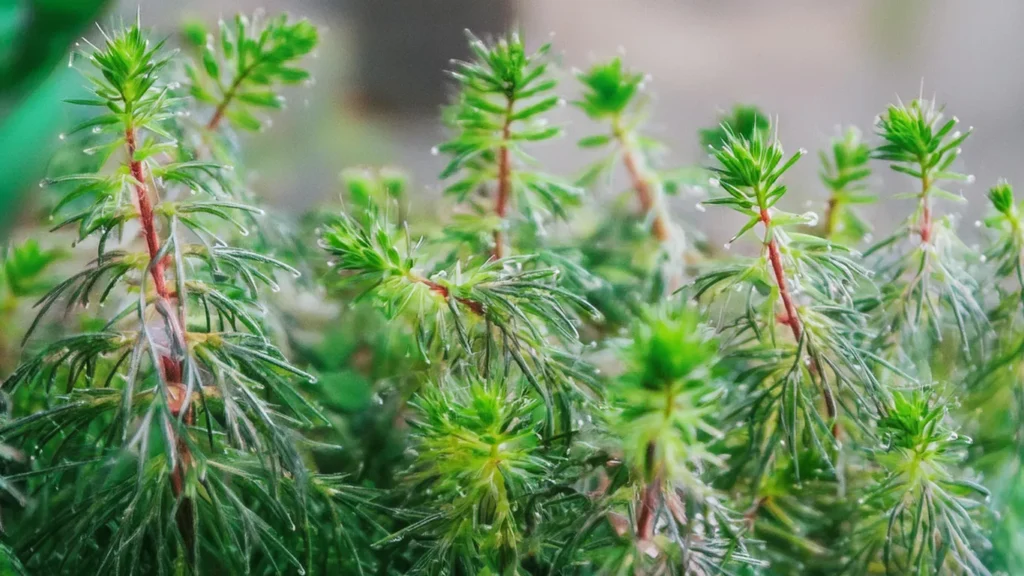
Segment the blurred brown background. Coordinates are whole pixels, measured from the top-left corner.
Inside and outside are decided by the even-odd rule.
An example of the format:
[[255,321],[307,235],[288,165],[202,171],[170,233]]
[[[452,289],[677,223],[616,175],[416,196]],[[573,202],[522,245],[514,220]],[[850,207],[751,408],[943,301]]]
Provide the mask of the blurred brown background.
[[[961,169],[978,177],[963,193],[971,202],[964,215],[964,230],[984,211],[984,192],[999,176],[1024,183],[1024,116],[1017,111],[1024,100],[1024,75],[1019,64],[1024,3],[1008,0],[979,2],[907,0],[821,1],[538,0],[517,2],[504,0],[278,0],[256,4],[240,0],[141,0],[143,21],[165,32],[174,32],[183,15],[215,21],[218,16],[261,8],[310,18],[327,29],[314,64],[316,84],[291,93],[289,112],[279,116],[270,132],[254,138],[249,165],[260,167],[259,188],[271,203],[296,211],[336,198],[338,170],[359,163],[396,163],[412,171],[417,185],[413,203],[438,192],[435,176],[443,160],[430,155],[430,148],[444,137],[437,114],[450,89],[443,71],[449,58],[465,56],[464,27],[486,36],[518,24],[530,42],[540,44],[552,35],[566,97],[576,92],[570,69],[623,52],[628,65],[650,73],[655,100],[654,134],[671,145],[673,166],[704,162],[694,131],[713,122],[716,112],[738,102],[755,103],[780,120],[780,138],[788,149],[820,150],[841,124],[854,124],[869,132],[874,117],[899,95],[908,100],[918,95],[921,86],[976,131],[965,147]],[[575,139],[594,129],[580,113],[569,107],[558,111],[556,120],[566,125],[571,135],[552,145],[542,159],[551,171],[572,176],[588,159],[574,148]],[[789,208],[798,212],[823,193],[816,179],[817,159],[812,155],[797,164],[790,181],[794,197]],[[903,179],[880,168],[876,182],[888,192],[899,192]],[[709,213],[707,231],[715,240],[730,236]],[[676,210],[696,217],[691,198],[676,200]],[[879,217],[904,212],[887,203],[873,209]],[[133,17],[137,3],[124,0],[118,10]]]

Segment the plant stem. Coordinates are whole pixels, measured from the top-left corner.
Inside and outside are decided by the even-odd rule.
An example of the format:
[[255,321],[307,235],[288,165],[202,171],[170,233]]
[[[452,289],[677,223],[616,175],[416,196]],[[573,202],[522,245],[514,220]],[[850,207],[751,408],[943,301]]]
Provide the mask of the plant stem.
[[931,212],[929,192],[931,185],[931,179],[925,167],[924,159],[921,163],[922,183],[922,187],[920,195],[920,200],[922,211],[921,217],[918,224],[921,241],[926,244],[930,242],[932,235],[932,216]]
[[[147,179],[141,161],[134,159],[137,148],[137,135],[134,127],[130,126],[124,131],[129,164],[139,209],[140,220],[152,266],[150,267],[155,289],[158,299],[169,303],[171,299],[165,279],[165,263],[163,259],[157,260],[160,249],[160,241],[156,228],[152,201],[146,183]],[[164,355],[159,358],[167,389],[172,416],[180,417],[185,401],[186,390],[182,382],[182,366],[180,361],[168,355]],[[179,437],[176,441],[176,448],[181,462],[171,473],[172,491],[176,497],[180,497],[184,490],[184,479],[185,469],[191,461],[190,451],[184,440]],[[184,499],[178,509],[177,524],[190,555],[194,539],[191,503]],[[185,425],[192,424],[193,413],[190,409],[185,415]]]
[[[802,328],[787,284],[781,259],[781,255],[773,233],[769,240],[765,243],[769,256],[775,278],[786,314],[782,322],[791,328],[794,337],[798,342],[802,336]],[[771,222],[771,216],[766,208],[761,208],[760,213],[761,220],[769,230]]]
[[228,106],[234,98],[235,92],[247,73],[240,74],[225,93],[221,101],[216,108],[213,115],[205,128],[209,130],[215,130],[221,121]]
[[823,235],[825,239],[831,239],[835,231],[836,227],[839,210],[839,202],[834,193],[827,202],[824,221],[825,221],[825,227]]
[[[799,343],[803,334],[803,328],[797,315],[796,308],[788,288],[777,241],[774,235],[770,233],[771,223],[771,216],[766,207],[761,207],[760,212],[761,220],[771,235],[765,245],[767,249],[775,278],[786,314],[782,322],[790,327],[795,340]],[[837,413],[834,398],[830,389],[822,382],[822,390],[825,402],[827,414],[831,420],[835,420]],[[823,380],[821,368],[815,358],[811,367],[813,372],[817,373]],[[838,437],[840,430],[837,421],[832,428],[833,437]]]
[[213,115],[205,128],[209,130],[215,130],[222,120],[228,106],[233,100],[239,87],[256,66],[262,63],[262,59],[258,59],[240,72],[228,89],[223,94],[223,98],[216,108]]
[[[427,278],[411,275],[409,280],[426,285],[433,291],[439,294],[447,300],[450,296],[450,290],[446,287]],[[455,298],[460,303],[464,305],[478,315],[484,316],[484,309],[481,303],[465,298]]]
[[[653,479],[643,488],[640,500],[640,508],[637,520],[637,536],[642,541],[649,540],[653,535],[655,524],[655,514],[661,500],[661,484],[660,471],[654,473]],[[647,448],[647,461],[649,466],[654,457],[656,450],[655,443],[649,442]]]
[[652,233],[659,242],[667,242],[671,237],[671,230],[668,217],[663,210],[660,199],[646,175],[646,169],[638,158],[624,130],[620,127],[618,118],[615,119],[613,132],[623,151],[623,161],[631,180],[633,187],[637,194],[643,213],[652,215]]
[[504,126],[502,130],[502,143],[498,152],[498,182],[495,211],[501,221],[499,229],[494,231],[494,240],[493,257],[498,260],[504,256],[504,235],[502,229],[511,193],[511,154],[508,144],[510,136],[514,102],[514,97],[508,95]]

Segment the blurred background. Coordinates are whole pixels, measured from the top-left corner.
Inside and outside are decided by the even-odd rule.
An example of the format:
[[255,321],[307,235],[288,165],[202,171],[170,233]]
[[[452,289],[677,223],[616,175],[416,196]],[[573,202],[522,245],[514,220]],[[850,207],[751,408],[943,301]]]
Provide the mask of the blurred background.
[[[250,137],[247,165],[259,169],[253,186],[272,204],[296,213],[337,198],[339,170],[358,164],[398,164],[413,173],[413,209],[437,211],[437,174],[444,161],[429,152],[445,136],[437,116],[450,90],[443,71],[451,57],[465,57],[464,27],[486,36],[517,25],[533,45],[552,39],[566,98],[576,95],[571,70],[622,53],[629,67],[652,74],[649,89],[655,96],[651,132],[672,147],[667,168],[707,162],[697,142],[696,130],[714,123],[717,113],[737,102],[753,103],[780,120],[780,136],[787,149],[820,150],[843,124],[870,130],[874,117],[899,95],[908,100],[925,90],[977,131],[965,145],[962,169],[978,179],[962,191],[971,203],[964,210],[965,232],[984,211],[984,191],[1000,177],[1024,183],[1024,113],[1024,67],[1016,65],[1024,40],[1019,31],[1024,19],[1024,3],[1013,0],[979,2],[908,0],[821,1],[541,0],[268,0],[257,4],[244,0],[39,1],[0,0],[0,59],[9,71],[0,82],[0,190],[31,191],[59,134],[73,120],[59,99],[81,81],[67,69],[63,51],[79,34],[96,35],[90,19],[108,24],[141,11],[143,22],[175,41],[182,22],[188,18],[209,21],[258,8],[310,18],[326,31],[314,62],[315,82],[289,93],[289,109],[267,133]],[[595,129],[580,112],[568,106],[556,114],[571,134],[538,153],[549,171],[572,177],[589,159],[575,148],[575,140]],[[796,201],[819,209],[824,192],[817,180],[817,158],[811,155],[797,165],[789,182]],[[693,197],[674,198],[674,210],[702,223],[711,240],[723,240],[731,227],[716,226],[715,213],[697,214]],[[27,59],[13,30],[32,28],[38,71],[19,75],[10,63]],[[872,207],[879,226],[905,212],[891,201]],[[887,193],[900,191],[906,180],[879,169],[876,184]],[[46,12],[64,3],[65,19]],[[612,181],[607,193],[619,192],[625,180]]]

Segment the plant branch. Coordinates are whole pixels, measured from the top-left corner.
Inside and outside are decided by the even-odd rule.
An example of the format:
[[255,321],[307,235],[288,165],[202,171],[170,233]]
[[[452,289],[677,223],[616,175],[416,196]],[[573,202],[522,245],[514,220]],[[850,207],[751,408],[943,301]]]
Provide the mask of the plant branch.
[[[790,327],[795,341],[799,342],[803,336],[803,329],[787,284],[778,243],[774,235],[771,231],[771,217],[769,212],[765,207],[761,207],[760,212],[761,220],[769,234],[769,238],[765,245],[768,251],[769,257],[780,296],[786,313],[786,318],[780,320]],[[835,420],[837,415],[835,400],[831,391],[823,380],[821,387],[829,419]],[[824,380],[821,367],[817,359],[813,359],[811,370]],[[840,429],[836,421],[832,428],[833,437],[838,437]]]
[[[640,501],[640,508],[637,520],[637,534],[640,541],[650,540],[653,536],[655,525],[656,512],[661,500],[661,483],[660,471],[655,473],[654,477],[642,490]],[[653,441],[647,444],[647,462],[650,463],[654,458],[656,451],[656,446]]]
[[919,232],[922,243],[930,243],[932,235],[932,218],[929,193],[931,185],[931,179],[926,168],[925,160],[921,159],[921,175],[922,188],[919,196],[922,211],[920,219],[918,224]]
[[667,242],[671,237],[671,228],[669,218],[664,212],[658,192],[652,186],[641,160],[637,158],[632,146],[625,132],[619,125],[618,119],[616,119],[614,130],[615,137],[623,151],[623,161],[628,173],[644,214],[652,216],[652,233],[659,242]]
[[[427,278],[411,275],[409,280],[423,284],[446,299],[450,298],[450,290],[446,287]],[[460,303],[464,305],[478,315],[484,316],[485,312],[482,304],[473,300],[467,298],[457,297],[456,300]]]
[[[130,126],[125,130],[125,138],[131,174],[135,181],[134,186],[144,235],[151,260],[158,259],[160,250],[160,241],[156,228],[152,201],[146,183],[146,178],[141,161],[134,158],[137,147],[137,135],[134,127]],[[160,361],[170,400],[169,407],[173,416],[180,417],[185,404],[186,391],[182,381],[182,366],[180,361],[168,355],[160,355]],[[184,494],[184,481],[185,469],[191,461],[191,455],[187,443],[179,436],[176,441],[176,448],[181,460],[171,473],[172,491],[177,498]],[[178,527],[190,556],[194,540],[191,503],[186,500],[179,506],[177,516]],[[158,299],[168,303],[172,298],[167,288],[165,276],[165,261],[161,259],[153,263],[151,268],[154,286]],[[190,425],[194,416],[190,408],[184,416],[185,425]]]
[[499,229],[494,231],[494,240],[493,257],[498,260],[504,256],[504,235],[502,229],[511,193],[511,154],[508,144],[511,133],[511,126],[513,113],[514,97],[510,95],[507,99],[507,104],[504,124],[502,130],[502,144],[498,152],[498,183],[496,199],[495,212],[501,220]]
[[207,130],[212,130],[216,129],[223,118],[227,108],[234,98],[238,88],[254,67],[252,65],[244,70],[237,77],[226,92],[224,92],[223,97],[221,101],[216,108],[210,120],[206,126]]

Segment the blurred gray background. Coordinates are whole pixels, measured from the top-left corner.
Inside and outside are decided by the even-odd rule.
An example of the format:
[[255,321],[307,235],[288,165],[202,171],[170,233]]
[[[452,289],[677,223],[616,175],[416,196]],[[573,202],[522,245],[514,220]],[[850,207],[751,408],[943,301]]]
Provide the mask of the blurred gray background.
[[[696,140],[696,129],[714,123],[717,112],[737,102],[753,103],[780,120],[780,136],[787,149],[821,149],[842,125],[856,125],[869,133],[874,117],[899,95],[909,101],[923,87],[976,132],[965,145],[961,169],[978,178],[963,190],[971,205],[962,209],[967,226],[984,212],[984,191],[1000,177],[1024,183],[1024,113],[1024,67],[1020,66],[1024,3],[1014,0],[963,1],[887,0],[687,1],[673,0],[273,0],[256,4],[240,0],[141,0],[143,22],[169,34],[175,32],[183,16],[210,21],[259,8],[308,17],[327,30],[314,62],[316,85],[296,89],[269,132],[252,137],[249,166],[259,167],[258,190],[273,204],[297,211],[338,198],[337,173],[351,165],[391,163],[406,167],[415,177],[413,208],[436,211],[436,175],[444,160],[430,154],[430,148],[444,138],[437,114],[452,88],[442,71],[450,57],[465,57],[464,27],[486,36],[516,24],[535,46],[553,36],[563,94],[572,99],[576,91],[570,70],[623,52],[627,65],[653,75],[649,88],[656,97],[652,133],[672,146],[668,165],[681,166],[707,162]],[[588,156],[575,150],[574,141],[595,129],[574,107],[558,110],[555,120],[565,125],[571,134],[538,153],[550,171],[571,176],[585,164]],[[790,178],[790,210],[803,211],[808,200],[817,208],[824,193],[817,180],[817,156],[810,155],[798,164]],[[696,213],[693,198],[675,200],[674,211],[702,224],[707,234],[717,241],[732,235],[713,214]],[[879,167],[875,182],[885,194],[902,191],[910,182]],[[888,200],[870,212],[886,221],[910,210],[910,205]],[[134,17],[136,1],[123,1],[118,11]]]

